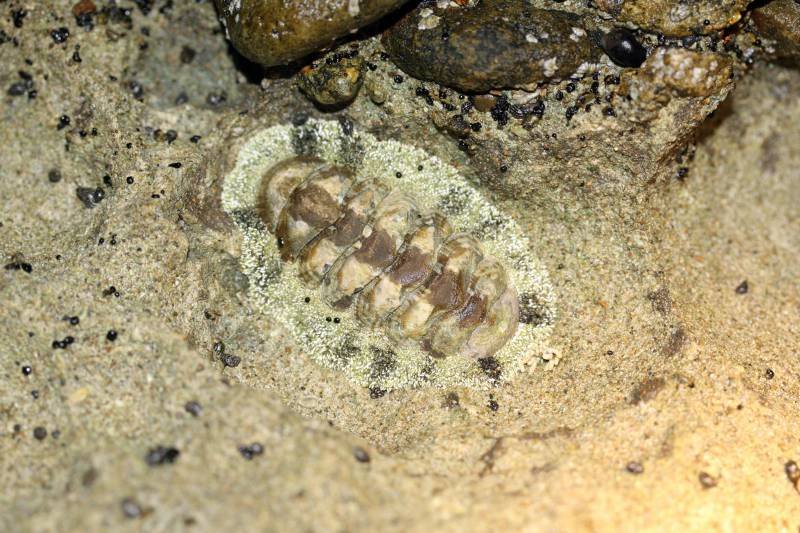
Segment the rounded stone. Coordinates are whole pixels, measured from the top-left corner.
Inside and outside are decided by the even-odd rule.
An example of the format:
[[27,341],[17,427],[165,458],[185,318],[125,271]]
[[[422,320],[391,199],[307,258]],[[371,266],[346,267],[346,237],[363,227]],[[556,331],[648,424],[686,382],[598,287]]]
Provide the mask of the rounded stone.
[[332,45],[336,40],[372,23],[404,3],[407,0],[214,0],[229,38],[237,50],[248,59],[267,67],[285,64]]
[[473,7],[452,7],[440,8],[436,5],[413,10],[386,33],[384,43],[393,61],[407,73],[417,78],[429,80],[465,91],[481,92],[502,88],[530,88],[539,83],[572,75],[583,63],[596,61],[600,54],[578,16],[565,12],[533,8],[528,3],[515,0],[499,0],[492,2],[482,2]]
[[633,68],[639,67],[645,60],[647,56],[646,50],[637,40],[631,31],[624,28],[619,28],[611,31],[604,35],[601,41],[606,54],[619,66]]
[[351,52],[344,51],[331,53],[321,60],[304,67],[299,73],[297,79],[298,86],[307,97],[323,108],[344,106],[349,103],[356,97],[363,81],[363,59]]

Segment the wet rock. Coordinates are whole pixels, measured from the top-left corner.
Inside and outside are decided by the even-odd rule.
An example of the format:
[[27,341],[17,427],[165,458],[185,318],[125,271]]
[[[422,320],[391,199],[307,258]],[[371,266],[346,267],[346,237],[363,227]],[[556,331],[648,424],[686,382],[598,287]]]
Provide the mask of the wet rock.
[[238,51],[247,58],[264,66],[273,66],[285,64],[331,45],[336,40],[360,28],[373,22],[402,4],[404,0],[256,0],[244,3],[240,0],[214,0],[231,41]]
[[681,96],[703,97],[716,93],[731,82],[731,62],[729,58],[720,54],[712,53],[704,53],[683,49],[669,48],[671,49],[659,49],[646,63],[647,74],[654,86],[665,86]]
[[776,0],[752,12],[752,18],[755,23],[758,32],[762,37],[775,41],[774,50],[774,57],[780,62],[792,67],[800,67],[800,4],[792,0]]
[[542,82],[571,75],[584,63],[596,60],[600,54],[599,48],[593,45],[587,32],[582,26],[579,17],[569,13],[534,8],[526,3],[513,0],[500,0],[493,2],[482,2],[473,7],[448,7],[442,10],[437,6],[423,7],[408,14],[385,35],[384,43],[393,61],[410,75],[467,91],[483,92],[496,88],[528,88]]
[[668,36],[679,37],[700,34],[709,34],[727,27],[738,22],[749,1],[745,0],[697,0],[677,2],[673,0],[597,0],[596,4],[598,8],[613,15],[621,22],[632,23],[644,29],[662,33]]
[[359,57],[357,50],[345,50],[334,52],[302,69],[297,78],[298,85],[304,94],[317,104],[323,107],[339,107],[350,103],[356,96],[362,85],[363,59]]
[[707,52],[698,52],[685,49],[669,48],[658,48],[651,55],[638,71],[628,71],[622,77],[620,92],[627,97],[619,104],[627,109],[625,116],[630,120],[637,122],[645,122],[653,119],[666,104],[674,98],[704,98],[724,95],[732,86],[732,64],[730,59],[722,54]]

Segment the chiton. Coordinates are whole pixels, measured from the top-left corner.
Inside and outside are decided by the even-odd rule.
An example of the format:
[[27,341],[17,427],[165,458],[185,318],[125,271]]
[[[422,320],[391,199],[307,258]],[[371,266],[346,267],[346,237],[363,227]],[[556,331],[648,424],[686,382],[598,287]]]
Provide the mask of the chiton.
[[530,242],[513,219],[503,213],[452,167],[419,148],[360,132],[349,122],[310,120],[301,125],[278,125],[255,133],[242,145],[231,173],[225,179],[221,203],[243,233],[241,265],[250,279],[250,295],[259,309],[290,331],[304,351],[320,364],[341,371],[358,384],[381,390],[426,385],[490,385],[508,379],[539,360],[547,350],[545,343],[555,316],[552,291],[543,267],[533,254]]

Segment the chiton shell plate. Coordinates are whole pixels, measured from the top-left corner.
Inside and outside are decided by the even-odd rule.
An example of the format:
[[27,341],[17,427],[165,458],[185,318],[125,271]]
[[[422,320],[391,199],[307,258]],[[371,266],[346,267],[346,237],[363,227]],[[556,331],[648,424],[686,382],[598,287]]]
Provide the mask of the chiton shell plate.
[[[241,144],[234,168],[224,179],[222,205],[242,233],[241,267],[250,280],[249,298],[263,315],[287,329],[303,352],[321,365],[344,373],[353,383],[382,390],[426,386],[489,386],[505,381],[541,361],[555,316],[553,290],[532,245],[514,220],[502,212],[454,168],[422,149],[392,140],[383,140],[338,121],[310,119],[301,125],[278,125],[257,131]],[[346,231],[333,231],[334,219],[321,208],[310,225],[292,219],[298,211],[281,199],[294,195],[296,205],[301,207],[304,188],[323,186],[337,201],[363,213],[382,205],[395,207],[393,212],[370,214],[388,221],[410,210],[420,213],[414,225],[399,231],[419,247],[455,248],[449,252],[470,266],[471,294],[480,294],[499,310],[465,336],[457,330],[458,316],[444,316],[436,329],[421,342],[413,321],[424,293],[412,271],[402,272],[402,260],[382,267],[380,276],[369,270],[362,274],[346,262],[358,255]],[[347,283],[353,283],[354,272],[362,275],[364,284],[355,303],[342,311],[336,305],[343,295],[341,287],[320,282],[335,275],[338,269],[347,273]],[[386,319],[376,320],[375,300],[387,306],[402,303]],[[456,344],[463,355],[441,357]],[[497,338],[497,330],[513,332],[512,338]],[[264,175],[273,176],[267,191],[261,181]],[[347,220],[339,220],[338,225],[347,228]],[[509,320],[519,321],[515,328],[508,325]],[[402,278],[403,284],[389,282]]]

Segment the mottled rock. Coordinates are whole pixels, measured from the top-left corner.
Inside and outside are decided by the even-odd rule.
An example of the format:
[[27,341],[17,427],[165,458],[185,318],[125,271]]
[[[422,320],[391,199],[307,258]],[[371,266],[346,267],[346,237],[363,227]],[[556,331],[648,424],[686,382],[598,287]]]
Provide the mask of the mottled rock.
[[721,54],[709,52],[698,52],[685,49],[671,48],[660,48],[654,51],[638,71],[630,71],[622,77],[620,92],[630,98],[629,103],[632,113],[626,113],[627,118],[634,121],[648,121],[655,117],[672,98],[706,98],[726,92],[732,85],[732,64],[729,58]]
[[542,82],[571,75],[584,63],[596,60],[601,52],[591,41],[578,16],[564,12],[539,9],[515,0],[500,0],[495,2],[482,2],[473,7],[449,7],[442,9],[437,6],[423,7],[408,14],[386,34],[384,42],[393,61],[410,75],[467,91],[483,92],[495,88],[530,87]]
[[748,0],[686,0],[678,2],[674,0],[597,0],[596,4],[601,9],[613,15],[620,21],[635,24],[641,28],[677,37],[699,34],[709,34],[727,27],[739,21],[742,13],[748,4]]
[[779,61],[789,66],[800,67],[800,4],[793,0],[776,0],[752,12],[752,18],[760,35],[765,38],[775,41],[774,50],[774,57]]
[[250,60],[267,67],[285,64],[329,46],[338,39],[377,20],[407,0],[214,0],[231,41],[238,51]]
[[298,84],[303,93],[320,106],[327,107],[336,107],[345,105],[354,99],[361,87],[363,79],[362,75],[363,61],[355,50],[346,50],[331,53],[321,60],[315,62],[301,70],[297,78]]

